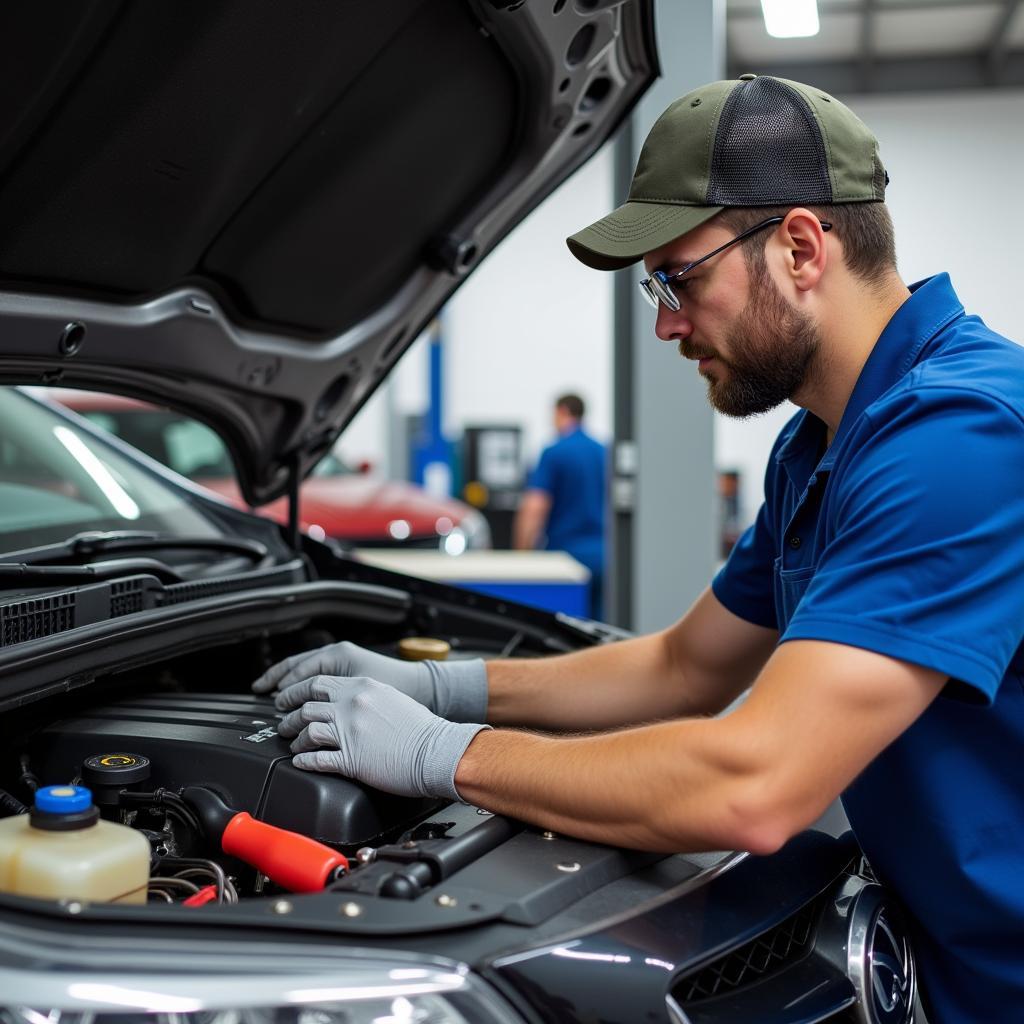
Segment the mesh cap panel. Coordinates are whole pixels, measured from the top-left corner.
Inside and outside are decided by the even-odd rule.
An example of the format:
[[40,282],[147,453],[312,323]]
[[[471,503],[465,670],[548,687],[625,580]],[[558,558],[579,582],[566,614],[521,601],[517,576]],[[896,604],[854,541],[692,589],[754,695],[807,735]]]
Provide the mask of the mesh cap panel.
[[798,92],[774,78],[758,77],[733,89],[722,110],[715,139],[706,200],[709,205],[770,205],[789,203],[828,204],[834,201],[824,144],[817,121],[807,102]]

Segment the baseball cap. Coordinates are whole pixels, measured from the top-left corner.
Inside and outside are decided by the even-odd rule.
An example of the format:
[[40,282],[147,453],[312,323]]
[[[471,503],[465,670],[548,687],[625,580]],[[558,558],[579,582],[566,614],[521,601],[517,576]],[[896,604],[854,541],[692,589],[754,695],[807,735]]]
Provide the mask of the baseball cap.
[[713,82],[694,90],[672,103],[654,124],[643,145],[627,200],[620,208],[566,239],[573,256],[596,270],[621,269],[703,223],[728,206],[817,205],[883,201],[888,178],[878,155],[878,142],[863,122],[839,100],[811,86],[779,78],[746,74],[735,80]]

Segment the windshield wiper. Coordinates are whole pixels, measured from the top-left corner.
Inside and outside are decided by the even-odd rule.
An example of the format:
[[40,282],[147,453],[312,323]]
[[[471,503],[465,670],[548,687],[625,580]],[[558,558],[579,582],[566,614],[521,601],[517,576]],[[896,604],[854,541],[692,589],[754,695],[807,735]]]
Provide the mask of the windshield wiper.
[[0,582],[19,582],[28,587],[73,586],[112,579],[122,579],[129,576],[147,575],[155,577],[163,583],[183,583],[184,577],[165,563],[157,559],[140,557],[136,558],[112,559],[81,565],[37,565],[22,563],[0,563]]
[[[155,550],[204,550],[247,557],[260,568],[273,561],[265,545],[255,540],[217,537],[178,536],[142,531],[89,531],[79,533],[59,543],[7,553],[8,562],[41,567],[54,563],[92,560],[98,555],[115,552],[147,552]],[[87,565],[54,565],[54,568],[91,568]],[[161,562],[155,562],[168,573],[177,574]]]

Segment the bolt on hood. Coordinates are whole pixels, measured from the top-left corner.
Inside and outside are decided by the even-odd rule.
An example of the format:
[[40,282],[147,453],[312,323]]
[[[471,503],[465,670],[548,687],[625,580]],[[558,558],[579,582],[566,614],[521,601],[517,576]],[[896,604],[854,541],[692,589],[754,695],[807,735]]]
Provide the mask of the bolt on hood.
[[285,493],[290,468],[306,475],[409,345],[484,254],[605,141],[657,74],[650,0],[311,0],[295,6],[271,0],[154,0],[144,3],[15,4],[4,16],[7,60],[0,69],[0,381],[113,390],[181,409],[218,430],[233,454],[246,500],[260,505]]

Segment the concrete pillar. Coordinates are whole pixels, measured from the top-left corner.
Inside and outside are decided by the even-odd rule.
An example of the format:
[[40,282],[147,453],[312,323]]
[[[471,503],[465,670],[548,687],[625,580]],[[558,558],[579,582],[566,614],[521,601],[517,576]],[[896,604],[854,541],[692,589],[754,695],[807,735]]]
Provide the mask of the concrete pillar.
[[[641,633],[659,629],[676,620],[711,579],[716,559],[716,507],[713,456],[713,417],[703,380],[672,345],[660,343],[653,333],[655,313],[644,301],[637,287],[642,268],[619,272],[615,287],[614,354],[614,434],[608,601],[606,618]],[[655,19],[662,76],[637,107],[616,144],[616,202],[624,200],[641,145],[656,117],[677,97],[706,82],[725,77],[725,0],[655,0]]]

